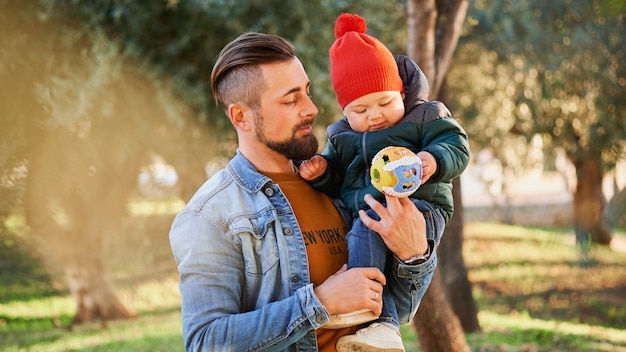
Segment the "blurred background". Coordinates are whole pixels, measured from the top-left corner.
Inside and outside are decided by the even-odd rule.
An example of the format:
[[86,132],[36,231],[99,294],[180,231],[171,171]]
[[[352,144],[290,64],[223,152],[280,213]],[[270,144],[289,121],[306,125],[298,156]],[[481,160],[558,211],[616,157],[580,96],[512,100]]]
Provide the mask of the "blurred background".
[[368,23],[368,31],[396,53],[410,55],[428,75],[432,100],[444,101],[469,134],[472,151],[471,165],[455,183],[455,214],[441,243],[438,273],[413,323],[402,327],[407,351],[626,351],[626,109],[626,0],[513,1],[413,0],[376,1],[168,0],[137,1],[129,0],[0,0],[0,351],[183,351],[176,265],[169,250],[168,229],[174,216],[204,180],[226,164],[236,149],[236,135],[225,114],[214,104],[208,78],[220,48],[246,30],[278,34],[293,42],[311,80],[313,99],[320,109],[315,128],[322,147],[326,125],[342,117],[329,81],[328,49],[333,42],[334,19],[343,12],[359,13]]

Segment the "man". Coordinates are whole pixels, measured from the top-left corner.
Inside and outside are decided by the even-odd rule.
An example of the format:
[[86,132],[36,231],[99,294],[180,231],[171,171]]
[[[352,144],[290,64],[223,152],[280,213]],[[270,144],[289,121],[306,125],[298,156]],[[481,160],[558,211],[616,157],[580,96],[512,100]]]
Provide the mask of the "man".
[[324,329],[331,316],[366,309],[381,313],[382,286],[387,284],[397,301],[400,320],[404,324],[413,317],[432,276],[436,263],[436,253],[423,263],[408,266],[403,261],[428,252],[435,244],[425,236],[427,222],[410,200],[388,197],[386,208],[368,195],[366,201],[380,218],[374,219],[361,212],[361,221],[381,236],[395,257],[388,279],[377,268],[357,268],[346,270],[347,252],[345,238],[348,226],[341,210],[322,193],[314,191],[298,174],[293,161],[308,159],[316,153],[318,145],[311,128],[318,110],[309,96],[309,79],[291,44],[281,37],[257,33],[245,33],[222,49],[214,68],[211,79],[215,98],[224,108],[237,133],[239,145],[237,153],[225,168],[214,175],[201,187],[172,223],[170,241],[180,274],[183,332],[187,351],[335,351],[335,343],[342,336],[355,333],[357,328]]

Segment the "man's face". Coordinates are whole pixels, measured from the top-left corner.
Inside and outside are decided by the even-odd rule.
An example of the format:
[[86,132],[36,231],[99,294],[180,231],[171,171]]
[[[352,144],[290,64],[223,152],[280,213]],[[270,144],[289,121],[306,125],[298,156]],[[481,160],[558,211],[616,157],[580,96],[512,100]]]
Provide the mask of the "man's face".
[[262,93],[260,108],[254,111],[255,115],[254,121],[256,128],[257,139],[268,148],[285,156],[289,159],[302,160],[310,158],[317,152],[318,142],[314,135],[312,126],[318,110],[309,96],[309,80],[299,60],[295,59],[285,62],[275,63],[261,66],[267,89]]

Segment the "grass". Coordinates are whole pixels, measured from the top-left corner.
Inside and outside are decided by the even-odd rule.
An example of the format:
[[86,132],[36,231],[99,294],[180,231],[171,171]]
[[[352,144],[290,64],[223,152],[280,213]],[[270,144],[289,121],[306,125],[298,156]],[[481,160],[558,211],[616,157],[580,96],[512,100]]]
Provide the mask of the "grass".
[[[606,248],[594,248],[591,253],[593,264],[584,266],[574,244],[570,229],[546,229],[483,223],[466,224],[464,254],[479,311],[482,332],[465,335],[474,352],[507,351],[533,352],[550,351],[626,351],[626,255]],[[151,225],[134,224],[151,233],[150,239],[133,239],[133,253],[142,252],[150,253],[133,260],[133,271],[126,270],[130,253],[123,252],[112,260],[121,300],[140,314],[133,320],[86,324],[68,329],[74,310],[74,303],[62,285],[46,273],[41,262],[22,237],[4,234],[0,239],[0,352],[83,351],[183,351],[179,308],[180,304],[175,266],[170,256],[166,233],[169,220],[155,221],[136,209],[138,218],[144,216]],[[417,351],[417,337],[411,325],[404,325],[402,329],[407,351]],[[618,236],[626,236],[626,231],[620,230]]]
[[[468,342],[474,351],[626,351],[626,277],[624,267],[626,263],[625,252],[614,251],[607,248],[593,248],[590,254],[592,262],[582,261],[574,242],[574,237],[571,229],[546,229],[483,223],[472,223],[465,226],[464,256],[473,288],[473,294],[479,307],[479,321],[483,332],[467,335]],[[621,239],[625,234],[623,230],[615,234]]]
[[91,323],[68,328],[74,311],[74,301],[66,294],[25,301],[13,301],[0,304],[0,352],[16,351],[137,351],[183,351],[179,308],[180,304],[176,276],[170,275],[159,280],[144,281],[138,284],[129,285],[119,290],[121,300],[138,311],[139,315],[137,319],[110,321],[104,326],[100,323]]

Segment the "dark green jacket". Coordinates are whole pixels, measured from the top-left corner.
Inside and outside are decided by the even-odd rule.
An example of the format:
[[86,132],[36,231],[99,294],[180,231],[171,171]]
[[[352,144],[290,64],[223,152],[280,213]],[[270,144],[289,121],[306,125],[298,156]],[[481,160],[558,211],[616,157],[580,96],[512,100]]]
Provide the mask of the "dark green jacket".
[[335,197],[339,196],[355,217],[358,210],[369,208],[362,198],[369,193],[382,203],[385,199],[384,195],[373,187],[370,181],[369,169],[373,157],[381,149],[388,146],[404,146],[415,152],[426,151],[432,154],[437,162],[437,171],[425,184],[421,185],[411,197],[421,199],[430,202],[441,210],[446,222],[453,216],[452,179],[460,175],[469,162],[469,146],[466,133],[443,103],[436,101],[428,102],[428,83],[425,76],[419,67],[406,56],[395,56],[404,85],[405,95],[405,116],[398,124],[383,130],[363,133],[352,131],[345,117],[327,127],[328,142],[322,154],[327,159],[329,166],[325,174],[310,183],[313,187]]

